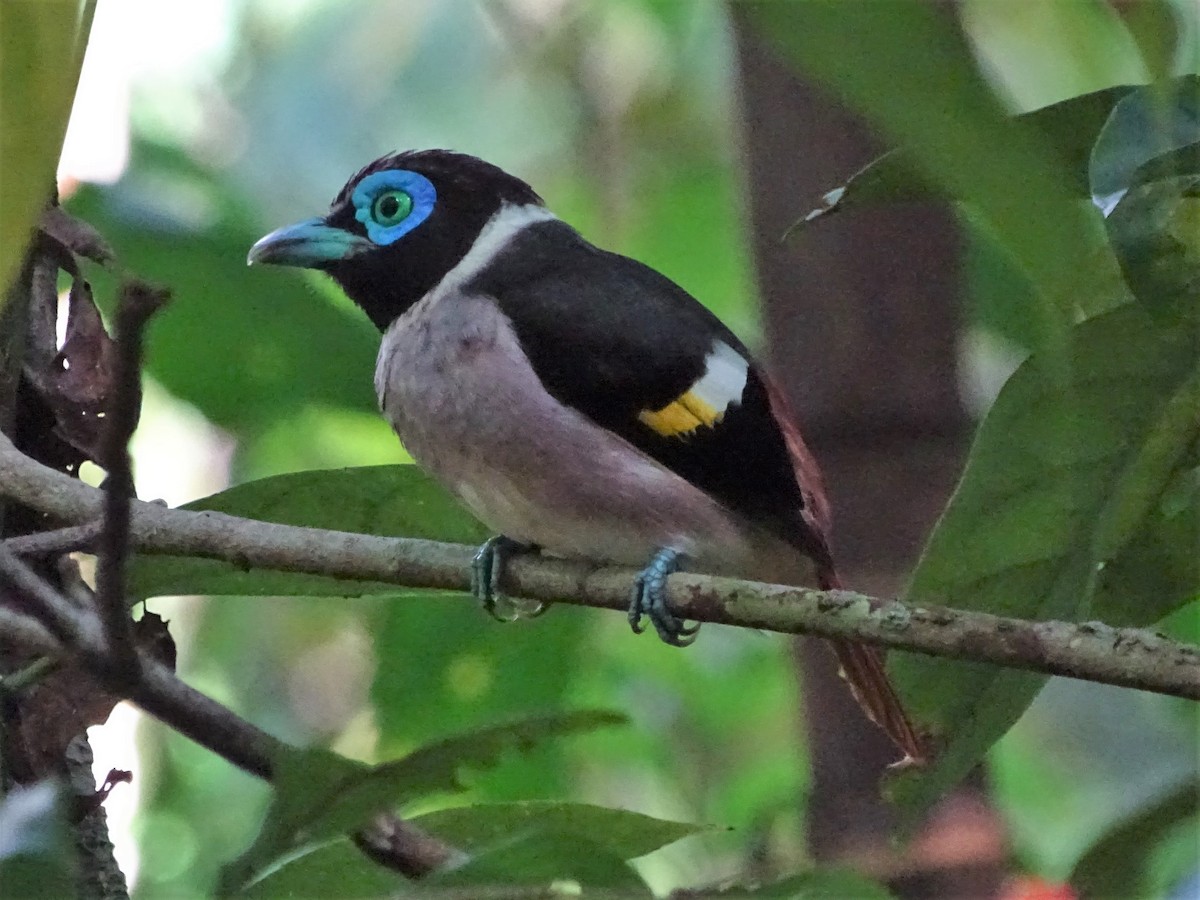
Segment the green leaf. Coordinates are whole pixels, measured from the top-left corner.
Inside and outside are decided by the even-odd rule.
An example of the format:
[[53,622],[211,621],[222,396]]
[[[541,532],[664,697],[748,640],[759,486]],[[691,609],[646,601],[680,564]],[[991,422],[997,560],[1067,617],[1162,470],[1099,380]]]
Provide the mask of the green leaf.
[[893,142],[907,147],[919,178],[969,205],[971,221],[1001,245],[1038,293],[1043,346],[1060,349],[1070,323],[1078,314],[1081,295],[1072,290],[1080,273],[1094,266],[1096,254],[1105,252],[1098,211],[1089,204],[1062,201],[1071,197],[1072,172],[1045,137],[1032,128],[1015,126],[980,72],[967,40],[951,16],[917,0],[876,0],[870,3],[846,3],[841,0],[809,0],[803,3],[757,3],[752,6],[766,33],[798,64],[874,122]]
[[52,782],[44,781],[27,787],[12,787],[0,802],[0,894],[6,897],[23,898],[58,898],[72,896],[75,890],[74,877],[75,855],[59,788]]
[[1106,565],[1100,578],[1096,608],[1104,610],[1106,623],[1117,625],[1140,625],[1166,615],[1200,598],[1200,556],[1196,551],[1197,536],[1200,532],[1200,467],[1179,472],[1164,491],[1160,500],[1149,512],[1121,553]]
[[4,293],[19,267],[35,221],[52,195],[54,179],[87,37],[80,25],[80,5],[72,2],[0,2],[0,197],[0,307],[4,302]]
[[546,801],[520,802],[477,805],[445,809],[423,815],[412,820],[413,824],[468,852],[531,828],[536,828],[548,833],[570,833],[584,838],[621,859],[632,859],[649,853],[685,837],[708,830],[706,826],[663,820],[630,811],[577,803]]
[[[1091,192],[1089,174],[1093,147],[1118,101],[1137,88],[1128,85],[1109,88],[1061,101],[1008,119],[1013,133],[1034,135],[1060,161],[1062,169],[1069,177],[1064,187],[1074,196],[1085,199]],[[904,147],[889,152],[868,164],[852,176],[845,185],[826,195],[826,205],[809,213],[798,225],[808,223],[829,214],[881,203],[922,201],[962,197],[947,192],[947,184],[924,175],[920,160],[921,154],[930,152],[923,147]]]
[[1130,35],[1134,40],[1147,69],[1154,81],[1169,75],[1183,36],[1184,19],[1178,14],[1171,0],[1144,0],[1121,9],[1121,16]]
[[651,891],[621,856],[612,852],[608,847],[585,836],[533,828],[501,840],[472,858],[462,866],[435,874],[425,881],[430,885],[550,886],[556,882],[572,881],[584,888],[604,888],[619,891],[621,897],[653,897]]
[[288,859],[246,887],[241,893],[257,900],[307,900],[311,898],[352,898],[392,896],[400,893],[403,883],[400,877],[368,859],[349,839],[341,838]]
[[[929,542],[907,592],[908,602],[927,602],[1036,620],[1098,618],[1144,625],[1163,617],[1188,585],[1178,585],[1155,603],[1141,609],[1105,588],[1105,572],[1133,548],[1142,553],[1138,536],[1162,517],[1167,492],[1185,470],[1195,465],[1189,453],[1200,435],[1200,369],[1190,333],[1159,328],[1138,305],[1130,305],[1074,327],[1064,359],[1033,355],[1007,383],[979,433],[962,481]],[[1045,678],[991,667],[895,653],[890,668],[913,716],[941,742],[940,755],[928,769],[904,774],[891,785],[905,821],[912,822],[951,785],[961,779],[1028,706]]]
[[1175,319],[1200,323],[1200,174],[1141,183],[1126,192],[1105,221],[1109,235],[1126,280],[1137,299],[1154,315],[1168,321]]
[[1191,75],[1141,87],[1120,98],[1096,140],[1090,163],[1090,193],[1099,200],[1127,189],[1147,177],[1147,165],[1200,140],[1200,75]]
[[892,894],[880,884],[858,873],[841,870],[819,870],[788,878],[743,895],[735,892],[731,897],[746,896],[757,898],[774,898],[778,900],[846,900],[850,898],[857,900],[891,900]]
[[1187,783],[1168,793],[1157,802],[1119,823],[1097,842],[1077,864],[1069,880],[1070,884],[1083,896],[1093,900],[1124,900],[1131,897],[1145,896],[1145,885],[1154,851],[1164,837],[1185,819],[1200,813],[1200,787],[1193,783]]
[[[443,880],[455,883],[501,879],[507,884],[575,876],[590,886],[615,886],[613,875],[619,872],[622,886],[642,887],[628,878],[629,869],[617,863],[649,853],[681,838],[706,830],[704,826],[661,820],[636,813],[582,804],[533,801],[516,803],[480,805],[442,810],[410,819],[411,824],[480,859]],[[357,897],[394,894],[400,886],[397,877],[369,861],[347,839],[339,839],[289,859],[248,886],[242,893],[253,898]],[[597,849],[607,860],[600,878],[592,865]],[[538,855],[532,861],[524,856],[536,847]],[[553,872],[544,868],[547,861],[553,862]],[[514,846],[513,835],[521,836]]]
[[[1197,113],[1200,76],[1190,75],[1150,85],[1121,85],[1077,96],[1007,119],[1007,127],[1014,136],[1030,136],[1056,158],[1066,179],[1062,186],[1069,195],[1080,198],[1109,196],[1157,174],[1186,172],[1180,161],[1192,158],[1190,153],[1180,153],[1200,139],[1200,117]],[[948,180],[927,175],[921,158],[934,150],[920,144],[894,149],[864,166],[842,186],[825,195],[825,205],[808,213],[794,228],[834,213],[884,203],[949,199],[965,200],[971,195],[953,191]]]
[[[310,471],[275,476],[243,484],[184,506],[192,510],[211,510],[278,523],[381,535],[479,544],[487,532],[443,489],[413,465],[398,465]],[[261,596],[358,596],[366,594],[401,593],[394,585],[262,570],[247,571],[225,562],[194,558],[142,554],[134,558],[130,568],[131,595],[141,598],[167,594],[215,594]]]
[[584,711],[541,716],[481,729],[424,746],[402,759],[374,766],[358,763],[321,749],[292,750],[276,763],[275,791],[258,837],[246,852],[222,871],[223,893],[231,892],[300,848],[341,836],[359,827],[380,812],[431,794],[463,790],[459,775],[464,768],[479,769],[495,766],[504,752],[511,748],[524,750],[548,739],[624,723],[624,715],[603,711]]

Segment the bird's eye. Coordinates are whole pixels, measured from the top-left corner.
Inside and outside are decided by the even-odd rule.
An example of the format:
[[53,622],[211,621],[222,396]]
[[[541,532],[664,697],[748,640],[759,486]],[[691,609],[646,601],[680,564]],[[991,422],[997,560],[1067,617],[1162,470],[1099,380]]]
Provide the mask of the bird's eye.
[[354,208],[354,217],[361,225],[369,240],[381,247],[390,246],[421,225],[432,213],[437,200],[436,189],[429,179],[416,172],[398,169],[389,169],[370,174],[361,179],[351,193],[351,202]]
[[380,194],[374,201],[371,208],[371,216],[376,223],[384,227],[389,227],[399,223],[409,216],[413,208],[413,200],[409,194],[400,190],[389,190]]

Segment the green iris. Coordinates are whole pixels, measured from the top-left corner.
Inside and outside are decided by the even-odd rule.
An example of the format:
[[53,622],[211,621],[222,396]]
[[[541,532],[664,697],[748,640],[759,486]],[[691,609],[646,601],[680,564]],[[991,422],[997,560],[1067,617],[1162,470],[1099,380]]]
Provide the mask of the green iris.
[[409,194],[400,190],[389,190],[379,195],[373,202],[371,209],[371,215],[375,222],[384,227],[389,227],[399,223],[409,216],[413,208],[413,200]]

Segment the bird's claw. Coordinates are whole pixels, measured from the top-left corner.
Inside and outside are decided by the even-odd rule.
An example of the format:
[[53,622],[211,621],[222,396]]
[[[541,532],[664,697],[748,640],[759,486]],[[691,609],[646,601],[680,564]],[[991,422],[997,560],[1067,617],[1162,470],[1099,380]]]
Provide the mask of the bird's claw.
[[633,631],[640,634],[645,630],[642,621],[643,614],[649,617],[660,638],[669,645],[683,647],[694,643],[701,624],[687,625],[669,609],[666,598],[666,585],[668,576],[680,569],[681,553],[671,548],[662,548],[655,553],[649,564],[635,579],[631,595],[628,617]]
[[546,604],[539,601],[525,601],[507,597],[500,591],[500,583],[508,558],[511,554],[528,551],[533,547],[499,534],[485,541],[473,557],[471,565],[470,591],[489,615],[498,621],[507,622],[536,617],[546,610]]

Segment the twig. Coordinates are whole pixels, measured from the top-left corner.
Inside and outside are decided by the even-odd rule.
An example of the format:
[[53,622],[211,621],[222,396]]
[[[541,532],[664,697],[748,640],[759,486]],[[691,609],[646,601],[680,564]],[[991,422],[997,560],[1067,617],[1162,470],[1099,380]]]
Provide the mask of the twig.
[[[117,658],[94,615],[85,610],[79,610],[19,558],[0,546],[0,579],[31,602],[33,610],[53,637],[58,655],[67,647],[84,659],[90,669],[115,692],[131,700],[153,715],[252,774],[268,779],[271,775],[272,757],[282,751],[283,744],[233,714],[215,701],[183,683],[165,666],[138,650],[131,640],[129,647],[138,657],[133,679]],[[39,639],[35,647],[43,652],[51,650]],[[7,626],[8,614],[1,621]]]
[[93,522],[8,538],[2,543],[6,548],[18,556],[28,556],[61,554],[76,551],[91,551],[102,530],[103,522],[98,519]]
[[[71,651],[81,657],[95,675],[113,690],[172,728],[253,775],[271,782],[276,761],[289,747],[214,700],[184,683],[166,666],[140,651],[133,682],[117,664],[92,612],[71,610],[70,603],[16,556],[0,547],[0,582],[6,582],[31,601],[38,612],[62,626],[60,635],[21,612],[0,605],[0,635],[55,659]],[[411,878],[421,877],[446,864],[466,859],[460,851],[391,814],[382,815],[353,838],[370,858]]]
[[25,667],[10,674],[0,675],[0,697],[7,695],[11,696],[22,693],[54,671],[58,668],[61,661],[51,656],[43,656],[37,658]]
[[[680,573],[669,578],[668,599],[675,613],[692,619],[787,633],[848,638],[931,655],[968,660],[1200,699],[1200,648],[1137,629],[1114,629],[1099,623],[1038,622],[876,598],[846,591],[823,591]],[[221,559],[242,568],[262,568],[411,587],[467,590],[469,564],[475,548],[426,540],[398,539],[261,522],[214,512],[193,512],[134,501],[132,505],[131,542],[141,552]],[[508,567],[505,588],[514,595],[535,600],[625,610],[632,573],[562,560],[518,557]],[[98,513],[97,491],[22,456],[0,435],[0,494],[67,521],[86,521]]]
[[101,446],[101,464],[107,469],[103,526],[100,537],[96,579],[96,598],[116,675],[130,684],[135,684],[139,659],[133,639],[132,625],[126,593],[126,566],[130,550],[130,498],[135,494],[128,445],[140,417],[141,397],[141,365],[144,328],[151,316],[167,302],[168,294],[135,281],[123,284],[116,317],[117,347],[114,380],[106,411],[106,421]]
[[0,544],[0,583],[6,583],[34,604],[32,608],[37,618],[54,637],[58,643],[67,646],[92,646],[99,638],[94,622],[88,617],[86,611],[79,610],[68,599],[55,589],[3,544]]

